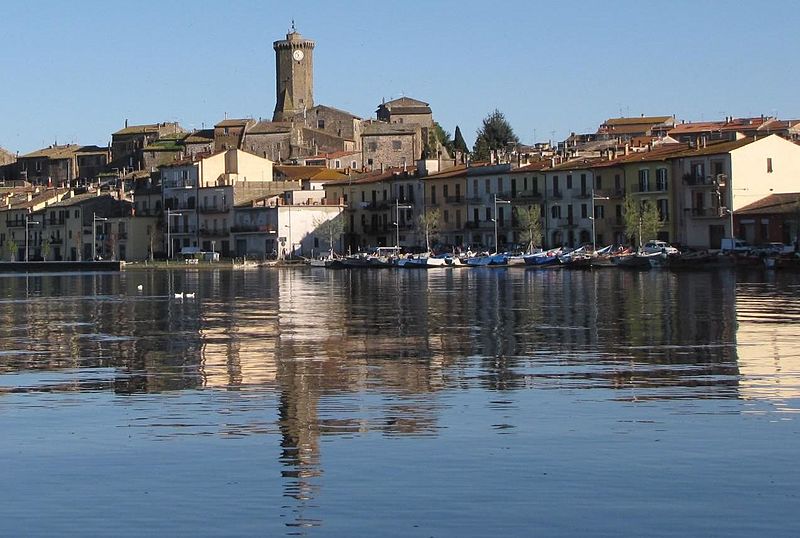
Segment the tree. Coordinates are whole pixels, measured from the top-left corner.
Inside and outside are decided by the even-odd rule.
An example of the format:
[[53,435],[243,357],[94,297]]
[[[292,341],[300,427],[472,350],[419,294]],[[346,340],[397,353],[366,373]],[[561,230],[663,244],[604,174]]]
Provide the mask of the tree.
[[9,252],[9,258],[11,261],[15,261],[15,257],[18,251],[18,245],[14,239],[12,237],[7,244],[8,254]]
[[50,239],[46,238],[42,240],[41,249],[43,260],[46,262],[51,250],[51,243]]
[[431,249],[431,241],[436,235],[439,228],[440,212],[439,208],[434,210],[425,212],[419,216],[418,227],[418,232],[425,235],[426,248],[429,253]]
[[328,241],[331,257],[334,253],[334,245],[345,231],[345,224],[343,214],[340,214],[331,219],[314,219],[315,230],[317,234],[325,238]]
[[500,110],[496,109],[491,113],[482,121],[482,126],[476,133],[476,139],[473,150],[475,160],[487,160],[493,151],[504,150],[510,145],[518,144],[519,140],[512,128]]
[[528,208],[520,207],[514,208],[520,227],[524,229],[520,234],[520,241],[527,245],[527,251],[531,252],[536,245],[540,245],[542,240],[541,208],[537,203]]
[[456,126],[453,145],[455,151],[459,151],[465,154],[469,153],[469,150],[464,139],[459,126]]
[[426,152],[428,157],[435,157],[438,146],[442,146],[447,151],[449,155],[453,154],[454,143],[451,137],[451,134],[442,128],[438,122],[434,122],[432,128],[429,132],[429,140],[427,141]]
[[663,224],[657,209],[651,202],[646,200],[640,203],[630,195],[627,195],[624,200],[623,208],[625,223],[626,235],[632,243],[632,238],[637,237],[639,247],[641,249],[644,237],[651,238],[655,237],[659,229]]

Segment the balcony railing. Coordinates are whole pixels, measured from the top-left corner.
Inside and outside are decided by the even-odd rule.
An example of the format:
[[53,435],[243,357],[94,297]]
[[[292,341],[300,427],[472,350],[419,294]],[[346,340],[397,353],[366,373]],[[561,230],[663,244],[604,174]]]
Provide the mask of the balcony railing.
[[215,229],[215,228],[210,229],[206,228],[201,228],[199,231],[199,235],[202,237],[225,237],[229,235],[230,231],[226,228],[219,228]]
[[6,226],[10,228],[13,227],[25,227],[25,220],[17,219],[13,220],[6,220]]
[[725,211],[720,208],[716,208],[692,207],[693,208],[688,208],[691,216],[697,218],[721,218],[729,216]]
[[537,190],[533,190],[529,191],[518,191],[514,198],[515,200],[538,199],[542,199],[542,193]]
[[696,186],[715,187],[717,184],[713,176],[707,176],[694,173],[688,173],[683,175],[683,179],[684,183],[690,186]]
[[463,196],[459,195],[457,196],[449,196],[445,197],[445,201],[450,204],[459,204],[464,203],[465,199]]
[[221,213],[229,213],[231,208],[228,204],[224,205],[218,205],[198,206],[198,212],[202,214]]
[[561,199],[563,194],[561,190],[555,190],[551,192],[551,198],[560,199]]
[[232,233],[275,233],[275,227],[271,225],[243,225],[237,225],[232,227],[231,230]]
[[611,199],[616,198],[621,198],[625,196],[625,188],[614,188],[616,189],[602,190],[596,190],[594,193],[595,199],[602,198],[607,198]]

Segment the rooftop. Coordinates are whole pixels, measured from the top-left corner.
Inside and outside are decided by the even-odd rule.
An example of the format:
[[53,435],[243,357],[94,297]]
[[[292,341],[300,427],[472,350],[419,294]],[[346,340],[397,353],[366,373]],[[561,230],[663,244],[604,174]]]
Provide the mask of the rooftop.
[[797,214],[800,210],[800,193],[781,193],[779,194],[772,194],[743,207],[734,212],[736,215],[747,214],[747,215],[768,214]]

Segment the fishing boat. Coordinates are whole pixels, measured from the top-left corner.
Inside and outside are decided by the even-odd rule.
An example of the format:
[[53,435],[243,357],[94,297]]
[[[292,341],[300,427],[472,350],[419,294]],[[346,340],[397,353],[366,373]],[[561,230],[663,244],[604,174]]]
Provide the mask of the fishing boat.
[[527,266],[543,267],[559,264],[559,259],[558,257],[562,251],[561,247],[523,256],[524,262]]

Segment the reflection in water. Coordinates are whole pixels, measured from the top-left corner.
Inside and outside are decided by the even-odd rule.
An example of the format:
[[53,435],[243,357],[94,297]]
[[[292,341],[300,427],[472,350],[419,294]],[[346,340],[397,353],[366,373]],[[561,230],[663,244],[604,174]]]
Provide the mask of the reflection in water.
[[[242,395],[192,413],[170,408],[149,419],[160,438],[192,432],[230,436],[279,434],[281,474],[292,526],[312,527],[321,523],[313,515],[323,482],[321,436],[352,436],[375,432],[385,436],[436,437],[451,391],[476,391],[492,393],[488,406],[504,415],[492,428],[501,435],[513,430],[515,409],[501,393],[524,390],[608,390],[608,400],[766,399],[789,411],[800,394],[800,348],[795,323],[800,319],[799,288],[789,274],[772,281],[726,271],[694,273],[607,271],[583,272],[474,269],[434,271],[338,271],[303,270],[128,272],[121,274],[55,275],[0,278],[0,343],[0,392],[113,392],[120,395],[218,392]],[[195,299],[176,299],[177,292],[196,292]]]

